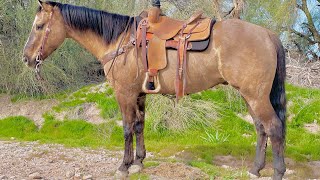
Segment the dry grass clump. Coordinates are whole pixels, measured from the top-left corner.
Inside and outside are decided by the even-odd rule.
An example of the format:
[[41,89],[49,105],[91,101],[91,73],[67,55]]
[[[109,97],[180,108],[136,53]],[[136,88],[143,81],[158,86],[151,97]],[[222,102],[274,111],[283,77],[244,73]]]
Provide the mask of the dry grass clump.
[[286,53],[288,54],[287,59],[287,81],[292,84],[300,86],[309,87],[313,87],[320,88],[320,61],[306,61],[304,57],[300,55],[291,55],[291,53]]
[[152,121],[152,128],[155,130],[163,129],[167,129],[177,131],[182,131],[191,128],[197,128],[206,127],[212,125],[214,121],[218,116],[217,107],[211,102],[200,100],[196,100],[191,98],[187,96],[181,100],[176,105],[174,99],[170,99],[161,95],[153,95],[148,97],[147,102],[147,118]]

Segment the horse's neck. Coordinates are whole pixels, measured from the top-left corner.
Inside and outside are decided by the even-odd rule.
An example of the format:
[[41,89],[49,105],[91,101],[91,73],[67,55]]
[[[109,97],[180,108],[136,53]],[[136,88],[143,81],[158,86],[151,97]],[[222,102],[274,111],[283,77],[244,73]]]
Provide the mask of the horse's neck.
[[101,60],[104,55],[116,49],[117,45],[119,42],[118,41],[114,43],[110,44],[106,44],[103,39],[102,37],[91,31],[82,31],[76,30],[69,28],[68,33],[68,37],[69,37],[77,42],[87,50],[99,60]]

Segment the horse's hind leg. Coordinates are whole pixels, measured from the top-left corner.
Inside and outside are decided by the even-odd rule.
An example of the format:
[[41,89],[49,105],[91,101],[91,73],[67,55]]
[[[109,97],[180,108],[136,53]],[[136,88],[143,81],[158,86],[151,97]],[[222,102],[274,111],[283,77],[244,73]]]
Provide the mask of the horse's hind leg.
[[254,114],[251,108],[248,103],[246,103],[250,114],[252,117],[254,121],[257,133],[257,137],[256,154],[254,163],[254,167],[250,170],[250,173],[260,177],[260,170],[262,170],[265,166],[266,150],[267,144],[267,140],[268,138],[263,126],[261,122]]
[[[253,98],[253,96],[247,95],[247,96],[242,93],[252,110],[253,115],[262,123],[258,127],[264,129],[266,134],[270,138],[272,145],[273,156],[274,164],[273,162],[274,168],[274,175],[273,179],[282,179],[286,169],[284,161],[284,143],[285,137],[284,126],[278,117],[269,99],[269,95],[262,97],[257,98]],[[261,144],[261,151],[258,152],[257,156],[259,156],[257,162],[262,162],[261,160],[264,155],[263,147],[265,145],[267,138],[266,136],[262,136],[261,142],[257,142]],[[258,164],[254,170],[258,171],[262,166],[264,164]],[[257,150],[260,149],[258,146]]]

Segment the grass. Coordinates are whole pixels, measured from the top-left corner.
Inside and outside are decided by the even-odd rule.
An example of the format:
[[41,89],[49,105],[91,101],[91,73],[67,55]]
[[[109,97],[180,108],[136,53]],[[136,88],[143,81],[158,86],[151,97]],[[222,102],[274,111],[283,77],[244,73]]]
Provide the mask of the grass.
[[[254,126],[243,120],[237,115],[240,113],[247,113],[244,103],[241,98],[236,92],[224,87],[192,95],[187,100],[187,104],[191,106],[188,118],[193,122],[182,130],[176,131],[159,122],[158,118],[172,108],[172,104],[166,104],[168,100],[161,97],[154,97],[161,100],[160,105],[155,103],[156,109],[148,108],[145,129],[145,142],[147,150],[152,152],[160,157],[166,158],[174,155],[178,161],[182,161],[195,167],[199,167],[213,178],[223,175],[227,179],[245,179],[246,177],[241,170],[236,172],[228,171],[212,165],[214,157],[218,155],[231,155],[238,158],[244,157],[250,161],[254,159],[255,149],[256,135]],[[106,123],[98,125],[90,124],[82,120],[70,120],[60,121],[56,120],[54,116],[49,113],[44,115],[45,119],[44,125],[39,130],[32,121],[23,117],[12,117],[0,120],[0,139],[8,139],[13,137],[23,141],[33,141],[37,140],[43,143],[57,143],[75,147],[91,147],[93,148],[102,147],[110,149],[123,149],[123,132],[122,127],[119,127],[116,122],[120,117],[117,104],[114,97],[113,92],[110,88],[106,87],[106,93],[100,92],[91,92],[93,86],[89,86],[69,95],[64,97],[60,104],[53,111],[64,111],[82,104],[90,102],[96,103],[98,107],[102,110],[102,116],[107,119]],[[286,146],[286,157],[302,162],[313,160],[320,160],[320,134],[312,134],[306,131],[303,127],[304,124],[316,121],[319,123],[319,114],[320,110],[319,106],[320,90],[300,88],[291,85],[287,85],[287,89],[289,102],[288,115],[294,117],[288,122]],[[210,119],[209,123],[194,123],[199,121],[202,122],[199,114],[204,113],[209,113],[212,109],[215,118]],[[198,102],[205,103],[214,108],[201,111],[195,110]],[[270,147],[267,152],[268,162],[272,159]],[[138,175],[132,178],[141,179],[148,178],[146,175]],[[146,166],[157,166],[157,163],[151,162]],[[149,96],[148,100],[149,104],[154,102]],[[165,120],[175,122],[174,119],[164,118]],[[192,112],[196,112],[199,116],[192,115]],[[187,123],[187,121],[179,122],[180,123]]]

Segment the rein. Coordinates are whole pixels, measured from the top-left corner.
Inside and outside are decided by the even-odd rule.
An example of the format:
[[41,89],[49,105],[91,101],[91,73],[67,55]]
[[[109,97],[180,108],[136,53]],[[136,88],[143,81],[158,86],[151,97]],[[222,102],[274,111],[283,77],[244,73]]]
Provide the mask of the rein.
[[38,52],[38,54],[36,58],[36,65],[35,69],[36,75],[37,80],[44,80],[41,75],[40,72],[40,68],[43,63],[44,48],[49,36],[50,32],[51,32],[51,28],[53,15],[53,11],[50,13],[49,20],[45,33],[45,35],[42,41],[40,49]]
[[[110,72],[114,65],[115,61],[117,58],[119,56],[124,53],[128,50],[132,48],[133,47],[135,42],[130,40],[126,45],[122,46],[122,45],[127,34],[126,32],[128,31],[132,17],[130,17],[126,26],[124,33],[116,50],[117,51],[113,51],[107,54],[103,57],[101,62],[104,67],[108,62],[110,62],[112,59],[112,63],[106,75],[107,76]],[[135,22],[136,21],[134,17],[134,24]]]

